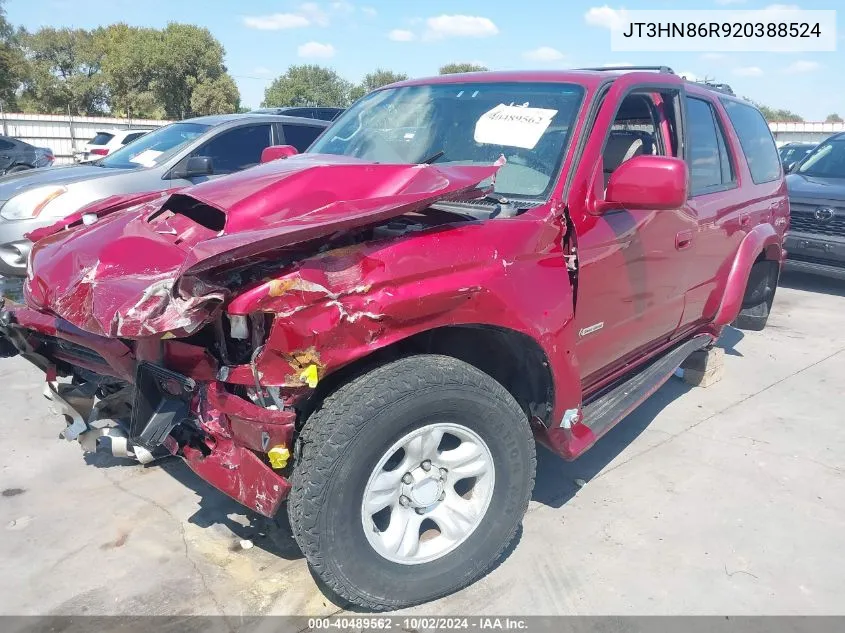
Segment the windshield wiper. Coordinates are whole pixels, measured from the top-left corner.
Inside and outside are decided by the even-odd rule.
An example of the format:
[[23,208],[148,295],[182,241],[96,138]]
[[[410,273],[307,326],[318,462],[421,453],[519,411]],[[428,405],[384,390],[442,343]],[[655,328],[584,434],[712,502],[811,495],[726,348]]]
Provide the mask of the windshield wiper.
[[431,164],[440,158],[445,155],[445,151],[441,150],[426,158],[417,164]]

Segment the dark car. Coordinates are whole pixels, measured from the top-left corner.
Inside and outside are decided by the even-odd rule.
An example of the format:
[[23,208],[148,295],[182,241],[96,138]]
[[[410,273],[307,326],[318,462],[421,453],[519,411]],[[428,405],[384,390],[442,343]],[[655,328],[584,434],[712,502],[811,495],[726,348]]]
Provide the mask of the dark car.
[[298,151],[304,151],[328,126],[327,122],[308,118],[238,114],[200,117],[176,122],[149,132],[131,143],[94,162],[45,169],[30,173],[19,173],[0,178],[0,275],[8,277],[24,277],[31,243],[26,235],[37,228],[49,225],[90,203],[115,195],[171,190],[224,176],[258,164],[264,149],[272,145],[291,145]]
[[332,121],[338,117],[344,110],[344,108],[318,106],[314,107],[296,106],[289,106],[285,107],[277,107],[261,108],[250,111],[251,114],[267,114],[293,116],[311,118],[327,121]]
[[825,140],[797,165],[787,177],[791,210],[791,225],[787,236],[786,245],[788,253],[786,268],[845,279],[845,133],[839,133]]
[[779,153],[783,166],[787,172],[791,169],[808,155],[818,145],[815,143],[791,142],[780,147]]
[[54,161],[54,155],[51,149],[47,148],[36,147],[20,140],[5,136],[0,136],[0,176],[34,168],[51,166]]

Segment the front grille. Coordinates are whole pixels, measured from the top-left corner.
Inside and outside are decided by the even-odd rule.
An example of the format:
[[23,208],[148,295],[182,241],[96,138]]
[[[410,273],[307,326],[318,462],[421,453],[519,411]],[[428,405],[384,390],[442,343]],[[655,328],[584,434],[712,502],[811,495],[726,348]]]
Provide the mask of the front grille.
[[[795,231],[830,236],[845,236],[845,208],[826,205],[816,205],[791,203],[791,213],[790,230]],[[835,216],[826,221],[821,221],[815,218],[814,213],[818,207],[834,208]]]

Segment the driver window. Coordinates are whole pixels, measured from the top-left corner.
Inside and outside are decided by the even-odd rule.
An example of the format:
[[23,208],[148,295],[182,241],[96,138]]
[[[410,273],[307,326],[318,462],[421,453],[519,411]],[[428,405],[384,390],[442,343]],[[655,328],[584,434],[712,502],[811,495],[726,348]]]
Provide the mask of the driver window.
[[230,174],[259,164],[263,149],[271,145],[270,124],[262,124],[240,127],[223,132],[193,152],[191,156],[211,156],[214,175]]
[[610,130],[603,153],[603,167],[605,188],[612,173],[624,162],[638,155],[666,155],[665,148],[661,132],[660,99],[645,93],[631,93],[623,99]]

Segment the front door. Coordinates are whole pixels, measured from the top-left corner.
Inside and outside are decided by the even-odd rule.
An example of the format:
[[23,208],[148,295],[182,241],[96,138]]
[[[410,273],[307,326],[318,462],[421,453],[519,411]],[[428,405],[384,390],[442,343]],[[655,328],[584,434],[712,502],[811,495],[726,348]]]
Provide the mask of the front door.
[[[592,133],[605,139],[600,155],[593,159],[592,182],[582,214],[572,214],[576,227],[579,265],[576,316],[578,332],[577,352],[583,386],[588,389],[647,350],[667,341],[677,328],[683,313],[689,255],[697,224],[694,216],[687,207],[671,210],[614,210],[598,215],[589,212],[596,200],[603,200],[606,185],[613,172],[625,161],[642,154],[679,156],[679,134],[677,102],[683,89],[657,86],[629,87],[614,85],[600,110]],[[661,80],[671,83],[675,78],[671,76]],[[612,94],[624,89],[616,100]],[[586,152],[581,165],[588,160]]]

